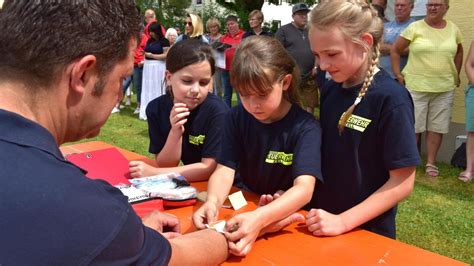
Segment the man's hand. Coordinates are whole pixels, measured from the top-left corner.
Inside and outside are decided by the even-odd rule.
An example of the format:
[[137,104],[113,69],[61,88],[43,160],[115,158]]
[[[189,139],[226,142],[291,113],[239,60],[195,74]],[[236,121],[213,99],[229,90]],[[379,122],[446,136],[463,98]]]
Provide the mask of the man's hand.
[[180,225],[179,220],[176,216],[158,211],[153,211],[147,215],[142,218],[142,221],[144,225],[161,233],[168,239],[173,238],[180,235]]

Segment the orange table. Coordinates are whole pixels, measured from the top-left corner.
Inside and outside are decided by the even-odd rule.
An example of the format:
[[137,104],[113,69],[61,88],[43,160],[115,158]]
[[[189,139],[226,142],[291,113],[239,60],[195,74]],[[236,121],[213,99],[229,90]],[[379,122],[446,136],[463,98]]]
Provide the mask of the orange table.
[[[242,263],[250,265],[315,265],[319,264],[328,265],[457,265],[467,265],[459,261],[394,240],[363,230],[356,230],[337,237],[315,237],[308,231],[304,225],[293,224],[280,232],[258,239],[255,243],[249,255],[245,257],[230,257],[224,264]],[[192,224],[192,214],[202,203],[198,203],[194,206],[166,209],[167,212],[177,215],[181,221],[182,234],[196,230]],[[64,154],[79,153],[113,147],[115,146],[106,143],[96,141],[67,146],[60,148]],[[153,210],[153,204],[148,202],[132,205],[140,217]],[[153,164],[153,161],[141,155],[118,148],[128,160],[143,160]],[[244,193],[249,203],[243,211],[255,209],[257,196],[250,193]],[[221,218],[227,219],[233,215],[233,210],[221,208],[220,212]],[[206,189],[207,182],[198,182],[191,184],[201,191]]]

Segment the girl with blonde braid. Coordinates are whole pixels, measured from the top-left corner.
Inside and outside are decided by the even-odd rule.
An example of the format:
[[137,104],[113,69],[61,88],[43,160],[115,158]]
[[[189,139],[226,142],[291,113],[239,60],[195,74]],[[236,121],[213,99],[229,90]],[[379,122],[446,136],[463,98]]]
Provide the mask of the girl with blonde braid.
[[333,0],[321,3],[311,12],[310,35],[311,48],[317,58],[319,66],[317,80],[321,89],[321,108],[320,112],[322,133],[322,169],[325,180],[316,186],[314,194],[306,220],[309,231],[318,236],[335,236],[359,227],[395,239],[395,219],[397,203],[407,197],[413,189],[416,167],[420,162],[414,135],[414,125],[413,102],[407,90],[391,78],[384,70],[377,67],[379,55],[379,46],[383,31],[383,22],[367,1],[357,0]]

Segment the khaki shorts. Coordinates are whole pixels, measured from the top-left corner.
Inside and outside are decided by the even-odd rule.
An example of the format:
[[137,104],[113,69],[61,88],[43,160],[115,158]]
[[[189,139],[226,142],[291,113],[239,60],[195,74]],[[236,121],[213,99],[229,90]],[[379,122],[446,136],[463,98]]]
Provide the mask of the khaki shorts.
[[319,106],[319,91],[316,83],[314,79],[310,79],[306,81],[301,83],[299,88],[300,92],[299,93],[301,98],[303,102],[303,106],[305,107],[309,107],[314,108],[318,106]]
[[443,134],[449,133],[449,126],[451,119],[452,108],[454,95],[454,90],[452,91],[438,93],[424,92],[410,91],[414,103],[415,121],[415,133],[421,133],[427,131]]
[[310,79],[304,82],[301,82],[300,86],[300,90],[304,92],[311,92],[316,93],[318,92],[318,88],[316,83],[314,79]]

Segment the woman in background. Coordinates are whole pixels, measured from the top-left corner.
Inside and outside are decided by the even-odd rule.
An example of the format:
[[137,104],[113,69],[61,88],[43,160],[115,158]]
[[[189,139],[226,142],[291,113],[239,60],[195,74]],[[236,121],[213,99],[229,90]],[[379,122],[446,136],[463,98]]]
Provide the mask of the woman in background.
[[170,46],[170,47],[174,45],[178,36],[178,34],[175,28],[170,28],[166,31],[165,38],[169,40]]
[[[451,118],[452,105],[454,96],[454,88],[459,86],[460,82],[459,75],[462,65],[463,50],[461,33],[458,27],[452,22],[444,18],[449,8],[449,0],[429,0],[426,5],[427,13],[426,17],[409,25],[400,35],[391,50],[391,59],[393,72],[397,80],[409,90],[414,102],[415,118],[415,131],[417,140],[419,144],[421,133],[425,132],[426,136],[427,158],[425,168],[426,175],[430,177],[436,177],[440,174],[435,160],[442,142],[443,134],[449,133],[449,126]],[[400,69],[400,55],[409,48],[408,62],[402,72]]]
[[209,43],[209,41],[204,35],[204,26],[202,21],[200,17],[197,15],[190,13],[186,15],[185,22],[185,33],[181,35],[177,38],[176,42],[178,42],[185,39],[191,38],[200,40],[204,42],[205,43]]
[[[210,33],[206,34],[207,39],[209,40],[211,45],[217,41],[222,37],[222,34],[220,33],[221,25],[218,19],[213,17],[209,19],[208,19],[206,23],[206,29]],[[216,67],[216,70],[213,76],[213,86],[212,90],[215,95],[222,95],[222,93],[221,68]]]
[[164,94],[165,90],[164,81],[166,55],[170,45],[169,41],[164,37],[161,26],[158,22],[154,22],[149,26],[150,38],[147,42],[144,50],[145,54],[145,59],[143,73],[142,91],[139,119],[146,120],[146,109],[149,102],[158,97]]

